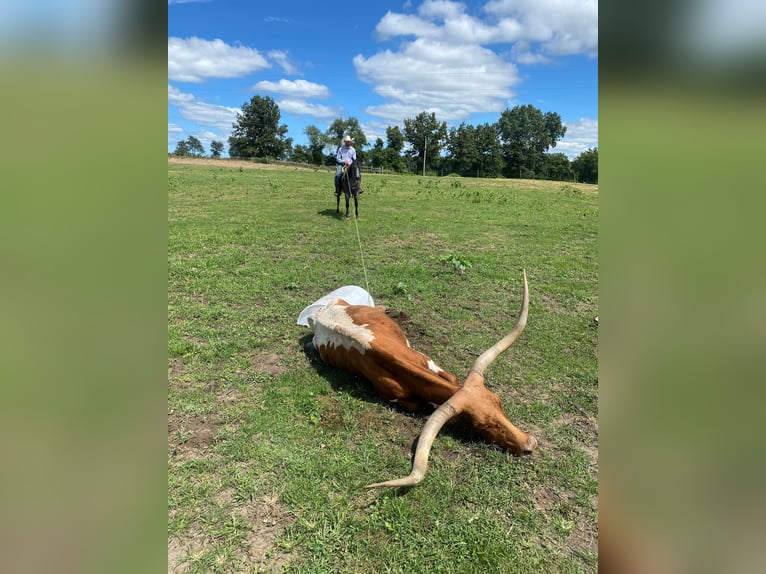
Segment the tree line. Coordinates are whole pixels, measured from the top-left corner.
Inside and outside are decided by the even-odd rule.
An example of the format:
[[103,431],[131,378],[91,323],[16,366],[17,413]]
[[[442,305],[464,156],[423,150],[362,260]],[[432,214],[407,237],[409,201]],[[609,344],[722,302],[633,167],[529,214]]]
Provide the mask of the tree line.
[[[598,183],[598,148],[587,149],[571,162],[565,154],[549,152],[567,132],[558,113],[544,112],[531,105],[516,106],[503,111],[497,121],[476,126],[464,123],[450,129],[432,113],[422,112],[413,118],[405,118],[401,129],[397,126],[387,127],[385,141],[379,137],[370,145],[356,117],[336,118],[324,132],[312,124],[304,129],[309,144],[293,145],[286,125],[278,123],[282,114],[273,98],[256,95],[243,104],[228,140],[230,157],[269,160],[285,160],[316,165],[335,165],[335,155],[344,135],[351,135],[362,165],[402,173],[417,173],[443,175],[454,174],[473,177],[488,177],[527,178]],[[204,157],[205,149],[197,138],[191,136],[178,143],[174,155]],[[210,157],[220,157],[224,147],[222,142],[212,141]]]

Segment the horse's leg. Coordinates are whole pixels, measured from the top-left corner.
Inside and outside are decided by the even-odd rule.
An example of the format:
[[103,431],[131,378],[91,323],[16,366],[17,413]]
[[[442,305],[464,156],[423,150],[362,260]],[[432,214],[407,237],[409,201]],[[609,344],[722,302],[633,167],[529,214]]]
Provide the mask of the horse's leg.
[[344,192],[345,197],[345,201],[346,211],[345,217],[348,218],[349,216],[349,198],[350,194],[349,190]]
[[339,214],[340,212],[340,194],[339,189],[337,194],[336,192],[336,213]]
[[356,194],[355,192],[353,196],[354,198],[355,216],[358,220],[358,192]]

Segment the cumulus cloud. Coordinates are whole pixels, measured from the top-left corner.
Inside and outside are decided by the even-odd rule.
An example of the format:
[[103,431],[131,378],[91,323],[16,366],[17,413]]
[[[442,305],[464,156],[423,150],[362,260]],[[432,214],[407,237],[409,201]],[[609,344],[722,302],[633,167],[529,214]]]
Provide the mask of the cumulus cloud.
[[263,81],[256,83],[253,89],[257,91],[266,91],[290,96],[298,98],[309,98],[313,97],[322,98],[326,98],[330,96],[330,91],[326,86],[303,80],[290,81],[282,78],[279,82]]
[[183,92],[173,86],[168,85],[168,101],[169,105],[177,107],[182,118],[194,123],[214,128],[229,135],[236,120],[237,114],[241,109],[210,104],[200,100],[191,94]]
[[333,118],[341,115],[341,111],[336,108],[309,103],[304,100],[284,99],[277,102],[280,110],[286,113],[298,115],[306,115],[318,118]]
[[564,153],[571,159],[575,159],[578,155],[587,149],[598,147],[598,120],[589,118],[581,118],[575,121],[562,122],[567,129],[566,135],[558,143],[556,147],[549,150],[552,153]]
[[353,60],[359,79],[373,85],[376,93],[387,99],[386,103],[368,108],[366,112],[386,120],[400,121],[402,117],[410,117],[424,110],[435,113],[440,119],[455,121],[466,120],[471,114],[501,111],[514,96],[514,87],[521,83],[516,65],[548,64],[560,55],[582,54],[597,55],[597,0],[492,0],[483,7],[483,18],[468,14],[466,4],[447,0],[425,0],[414,15],[388,11],[375,28],[376,35],[383,40],[400,38],[404,40],[396,50],[388,49],[367,57],[359,53]]
[[184,39],[176,37],[168,37],[168,78],[173,81],[186,82],[201,82],[208,78],[230,78],[243,76],[272,66],[257,50],[244,46],[232,46],[219,39],[207,40],[195,37]]
[[381,39],[413,36],[453,44],[511,44],[521,41],[534,44],[542,54],[553,55],[585,54],[591,56],[597,56],[598,40],[598,0],[492,0],[485,5],[483,11],[490,17],[488,22],[465,13],[466,7],[463,3],[440,0],[426,0],[420,7],[417,15],[388,12],[377,25],[376,32]]
[[375,85],[374,92],[392,101],[384,105],[371,107],[366,110],[369,114],[393,121],[415,115],[424,109],[432,111],[441,119],[450,120],[466,119],[472,112],[502,111],[507,100],[513,97],[512,87],[519,82],[517,68],[490,50],[477,45],[456,45],[420,38],[407,44],[398,52],[386,50],[368,58],[358,55],[353,60],[358,75],[361,80]]
[[562,55],[583,54],[594,57],[598,54],[598,0],[492,0],[484,6],[484,11],[496,18],[501,23],[509,21],[519,25],[524,32],[518,39],[538,43],[540,52],[547,55]]

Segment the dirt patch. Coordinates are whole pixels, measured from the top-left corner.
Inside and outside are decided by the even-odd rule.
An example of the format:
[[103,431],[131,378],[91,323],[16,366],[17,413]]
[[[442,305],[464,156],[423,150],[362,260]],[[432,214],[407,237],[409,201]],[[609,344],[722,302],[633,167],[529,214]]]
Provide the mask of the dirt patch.
[[168,379],[172,382],[176,382],[180,380],[180,379],[186,371],[186,369],[181,359],[177,358],[171,358],[169,366]]
[[[240,549],[235,549],[236,561],[246,564],[255,571],[275,574],[283,571],[285,566],[292,558],[292,554],[280,552],[277,546],[277,540],[284,533],[285,527],[291,520],[289,515],[279,503],[277,493],[255,498],[244,505],[231,507],[230,513],[244,518],[250,526],[249,530]],[[183,538],[173,538],[168,540],[168,574],[182,574],[189,571],[189,557],[199,556],[208,551],[214,550],[212,539],[204,534],[198,524],[194,524]],[[213,498],[219,504],[231,506],[234,498],[234,490],[229,488],[222,491]]]
[[264,353],[254,353],[251,359],[251,365],[254,372],[263,373],[276,376],[282,374],[285,370],[284,364],[282,365],[280,356],[276,354]]
[[182,540],[178,539],[171,539],[168,543],[168,574],[183,574],[189,570],[189,565],[186,561],[190,555],[201,553],[204,549],[203,544],[204,539],[202,535],[187,537]]
[[221,426],[222,425],[205,416],[185,418],[172,412],[168,417],[168,451],[175,461],[180,462],[204,458]]
[[246,537],[245,544],[248,563],[258,563],[264,572],[281,572],[283,565],[289,561],[290,555],[276,552],[276,540],[283,534],[285,525],[290,521],[286,512],[278,502],[278,495],[274,494],[256,498],[249,504],[238,509],[239,513],[250,522],[251,530]]
[[567,313],[568,310],[551,297],[547,295],[542,295],[541,300],[544,307],[552,311],[560,313]]

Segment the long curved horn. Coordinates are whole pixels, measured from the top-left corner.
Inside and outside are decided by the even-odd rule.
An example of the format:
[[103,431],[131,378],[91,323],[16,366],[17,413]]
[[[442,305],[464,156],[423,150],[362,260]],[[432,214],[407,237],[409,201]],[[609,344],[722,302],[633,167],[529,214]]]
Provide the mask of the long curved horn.
[[444,403],[435,411],[431,414],[421,433],[416,450],[412,471],[408,477],[367,485],[365,488],[414,486],[420,482],[424,476],[428,465],[428,459],[431,448],[438,433],[446,422],[458,414],[459,410],[454,407],[449,400]]
[[523,297],[519,317],[516,323],[510,332],[506,336],[484,352],[476,359],[470,370],[474,372],[483,378],[486,369],[500,354],[511,346],[518,338],[526,326],[528,315],[529,297],[527,279],[525,269],[523,272]]
[[[412,471],[407,477],[368,485],[365,488],[414,486],[422,480],[427,469],[429,454],[437,434],[448,421],[464,410],[463,406],[465,397],[460,389],[449,400],[444,403],[430,416],[421,433],[416,450]],[[509,334],[496,343],[477,358],[469,371],[469,378],[467,383],[483,384],[484,372],[487,366],[495,360],[498,355],[510,347],[517,339],[526,326],[528,314],[528,287],[525,269],[523,275],[524,290],[522,304],[519,318]],[[471,372],[475,372],[480,378],[471,377]]]

